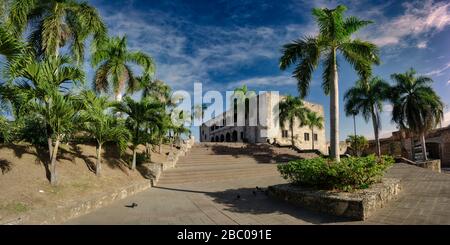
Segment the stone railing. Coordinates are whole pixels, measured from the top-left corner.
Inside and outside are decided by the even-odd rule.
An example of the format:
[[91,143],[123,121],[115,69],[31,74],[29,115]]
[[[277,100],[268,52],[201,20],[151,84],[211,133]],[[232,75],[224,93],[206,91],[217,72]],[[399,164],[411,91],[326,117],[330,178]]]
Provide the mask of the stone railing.
[[415,162],[410,160],[403,157],[396,157],[396,162],[403,162],[412,165],[417,166],[423,168],[429,169],[432,171],[440,173],[441,171],[441,163],[440,159],[432,159],[425,161],[419,161]]
[[195,144],[194,137],[190,137],[189,139],[184,140],[180,142],[180,148],[173,151],[170,151],[166,161],[162,163],[145,163],[140,166],[143,173],[144,177],[151,180],[152,186],[156,184],[160,177],[163,172],[168,169],[174,168],[180,156],[185,156],[189,149]]

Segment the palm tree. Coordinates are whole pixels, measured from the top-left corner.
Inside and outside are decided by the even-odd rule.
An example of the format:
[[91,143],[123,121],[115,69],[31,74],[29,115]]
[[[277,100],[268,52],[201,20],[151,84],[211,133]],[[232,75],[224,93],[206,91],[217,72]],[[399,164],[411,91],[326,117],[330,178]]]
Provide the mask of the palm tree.
[[[42,61],[36,61],[31,62],[21,69],[9,71],[15,79],[15,90],[21,93],[16,95],[21,97],[18,106],[26,108],[17,110],[23,115],[15,115],[19,117],[24,115],[26,116],[29,111],[24,104],[31,102],[37,102],[46,108],[46,111],[51,112],[50,107],[53,99],[51,95],[57,92],[66,92],[69,90],[69,86],[84,81],[84,75],[83,71],[76,67],[70,65],[70,59],[64,56],[58,57],[49,57]],[[47,137],[50,159],[52,156],[53,149],[52,136],[53,134],[51,125],[46,125],[47,129]]]
[[416,76],[416,71],[412,68],[404,73],[391,74],[391,77],[396,83],[393,88],[392,99],[393,107],[392,116],[392,120],[399,125],[400,128],[408,130],[419,135],[421,143],[423,156],[423,160],[427,161],[426,149],[425,134],[430,130],[436,127],[443,118],[443,103],[440,98],[431,87],[432,79],[425,76]]
[[3,55],[9,60],[21,54],[24,48],[25,44],[18,39],[14,37],[14,35],[10,33],[7,29],[1,26],[0,27],[0,55]]
[[316,113],[311,111],[307,113],[306,124],[311,130],[312,134],[312,150],[315,150],[314,143],[315,140],[314,135],[314,128],[322,129],[323,128],[323,124],[324,118]]
[[96,9],[85,2],[81,2],[74,0],[12,0],[10,6],[6,22],[7,27],[18,37],[30,26],[29,42],[33,44],[38,54],[47,56],[52,55],[58,56],[61,47],[68,45],[71,53],[79,65],[84,58],[85,41],[89,36],[93,36],[94,44],[96,44],[106,36],[107,30],[99,14]]
[[299,122],[299,126],[304,126],[307,122],[307,114],[310,113],[310,110],[304,106],[304,104],[300,98],[291,96],[289,95],[283,100],[279,104],[279,117],[280,125],[284,128],[286,120],[288,122],[291,134],[291,141],[292,147],[295,147],[294,135],[294,131],[293,129],[296,118]]
[[115,106],[114,111],[127,114],[126,124],[130,131],[132,136],[132,143],[133,157],[131,169],[133,170],[136,169],[136,160],[137,146],[146,142],[143,141],[146,139],[147,129],[147,123],[160,119],[165,112],[162,104],[149,98],[143,98],[139,101],[135,101],[130,97],[126,96],[122,102],[117,102],[113,105]]
[[96,154],[97,158],[96,165],[96,175],[101,177],[102,147],[105,142],[114,142],[119,144],[119,149],[123,150],[131,137],[127,128],[118,122],[116,118],[109,114],[107,110],[111,107],[111,104],[106,97],[97,97],[93,91],[87,91],[80,94],[83,104],[83,109],[80,114],[82,125],[82,129],[88,133],[97,141]]
[[151,75],[147,73],[146,73],[141,76],[136,78],[136,81],[137,79],[139,85],[139,89],[142,90],[142,96],[145,97],[153,97],[158,99],[161,103],[165,103],[169,101],[171,90],[170,86],[168,85],[163,81],[156,79],[157,80],[152,80]]
[[376,46],[369,42],[351,38],[353,34],[363,27],[371,23],[371,21],[360,20],[356,17],[352,17],[344,18],[344,13],[347,8],[340,4],[336,9],[313,9],[312,13],[315,18],[320,30],[318,35],[314,37],[306,37],[284,45],[282,57],[280,59],[280,69],[284,70],[293,64],[298,64],[293,72],[293,76],[298,80],[298,89],[302,98],[308,94],[312,73],[317,67],[322,56],[324,70],[322,75],[323,81],[322,86],[326,95],[330,94],[330,131],[331,149],[330,156],[339,162],[340,158],[339,153],[339,104],[338,71],[337,54],[340,53],[353,67],[358,72],[361,77],[368,77],[371,72],[371,63],[379,64],[378,51]]
[[58,91],[54,89],[48,91],[47,96],[48,99],[46,103],[39,100],[34,100],[30,105],[31,111],[39,116],[45,123],[51,132],[51,137],[56,141],[51,151],[50,164],[50,182],[54,187],[57,183],[56,163],[59,146],[66,135],[71,133],[74,128],[77,111],[70,96],[65,96]]
[[137,51],[132,51],[128,50],[126,37],[114,37],[102,42],[92,55],[92,63],[93,67],[98,67],[94,79],[94,89],[98,92],[106,92],[112,89],[115,95],[116,101],[121,101],[123,89],[124,90],[126,86],[128,92],[134,92],[139,86],[134,76],[133,71],[130,65],[134,64],[143,67],[143,74],[152,74],[154,71],[154,63],[152,58],[143,52]]
[[379,135],[379,130],[381,129],[380,112],[382,112],[383,105],[383,101],[389,99],[388,95],[390,90],[390,86],[383,80],[379,77],[373,77],[366,81],[362,80],[357,81],[356,86],[352,88],[347,91],[344,97],[345,103],[345,108],[346,114],[361,113],[366,122],[371,118],[373,123],[374,133],[376,144],[376,153],[379,158],[381,155],[381,151]]

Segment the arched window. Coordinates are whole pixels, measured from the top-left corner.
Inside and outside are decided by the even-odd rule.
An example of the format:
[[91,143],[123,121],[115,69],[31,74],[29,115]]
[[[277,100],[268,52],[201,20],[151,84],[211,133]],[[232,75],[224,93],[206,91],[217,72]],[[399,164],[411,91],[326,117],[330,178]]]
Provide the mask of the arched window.
[[232,140],[233,142],[237,142],[238,138],[237,140],[238,134],[237,136],[237,131],[233,131],[232,136]]

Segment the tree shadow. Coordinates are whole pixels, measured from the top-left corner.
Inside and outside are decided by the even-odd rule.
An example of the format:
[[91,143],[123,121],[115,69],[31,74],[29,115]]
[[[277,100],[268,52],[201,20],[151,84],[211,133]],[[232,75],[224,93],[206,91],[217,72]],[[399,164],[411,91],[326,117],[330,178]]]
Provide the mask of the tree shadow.
[[[50,159],[48,151],[48,149],[42,146],[36,145],[11,144],[7,144],[9,145],[2,145],[1,144],[0,149],[5,149],[5,148],[13,150],[14,154],[17,158],[21,158],[26,154],[32,155],[36,158],[35,159],[34,163],[38,165],[43,165],[45,170],[46,177],[50,182],[50,168],[49,170]],[[8,164],[4,169],[8,171],[4,171],[2,166],[2,173],[6,173],[6,172],[11,170],[11,168],[12,164]],[[10,161],[4,160],[0,160],[3,162],[8,162]]]
[[303,159],[302,154],[293,151],[288,148],[279,148],[266,144],[246,144],[242,146],[234,146],[226,145],[216,144],[208,147],[217,155],[231,155],[237,158],[241,156],[246,156],[251,157],[259,163],[264,164],[268,164],[281,163],[288,162],[294,160]]
[[105,143],[102,148],[103,148],[103,159],[102,163],[106,163],[109,168],[114,169],[119,169],[123,172],[127,174],[128,174],[129,165],[124,159],[130,158],[130,154],[124,152],[121,156],[118,146],[114,144],[109,144]]
[[2,172],[2,174],[4,174],[10,171],[12,167],[12,163],[9,161],[5,159],[0,159],[0,168]]
[[266,195],[265,189],[261,188],[246,188],[228,189],[223,191],[213,192],[200,191],[194,190],[173,188],[161,186],[155,186],[154,188],[162,189],[170,191],[178,191],[183,192],[203,194],[212,198],[212,201],[225,206],[224,210],[235,213],[242,213],[258,215],[259,214],[285,214],[312,224],[320,224],[342,222],[346,222],[350,221],[349,219],[313,211],[290,204],[283,201],[271,198]]
[[94,158],[95,160],[95,156],[91,155],[86,155],[86,153],[83,153],[80,146],[77,143],[76,145],[72,145],[72,149],[76,155],[76,157],[80,158],[81,159],[85,162],[86,166],[90,172],[96,173],[96,167],[95,162],[91,159]]

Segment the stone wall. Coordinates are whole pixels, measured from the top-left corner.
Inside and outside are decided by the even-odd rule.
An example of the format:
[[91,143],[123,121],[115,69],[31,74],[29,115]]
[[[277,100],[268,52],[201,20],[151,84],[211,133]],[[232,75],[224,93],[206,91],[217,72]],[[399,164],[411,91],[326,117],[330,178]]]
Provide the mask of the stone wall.
[[344,217],[356,220],[364,220],[373,214],[376,210],[385,206],[387,202],[396,197],[400,191],[400,181],[397,179],[383,179],[383,183],[373,184],[370,188],[363,190],[358,190],[354,192],[341,192],[318,190],[285,184],[269,186],[268,191],[269,196],[286,201],[292,204],[300,206],[315,211],[322,212],[341,217]]

